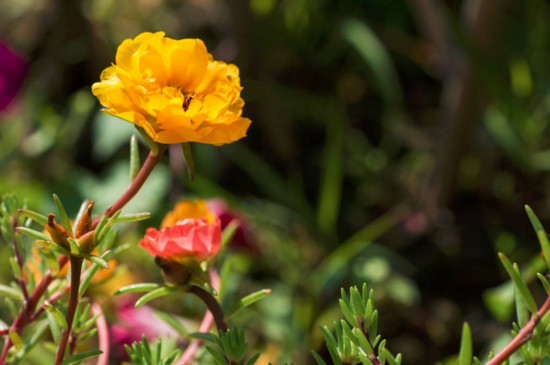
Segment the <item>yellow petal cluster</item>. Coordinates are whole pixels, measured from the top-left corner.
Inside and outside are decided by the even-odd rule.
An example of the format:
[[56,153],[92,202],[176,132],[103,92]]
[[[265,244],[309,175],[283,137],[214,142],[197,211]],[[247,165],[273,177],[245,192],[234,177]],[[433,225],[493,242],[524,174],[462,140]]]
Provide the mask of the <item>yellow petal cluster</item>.
[[219,145],[231,143],[245,136],[251,121],[241,116],[244,102],[240,95],[241,89],[238,69],[235,65],[213,60],[201,39],[187,39],[177,40],[166,37],[164,32],[151,33],[145,32],[132,39],[127,39],[118,47],[115,64],[105,69],[100,76],[101,81],[92,85],[92,92],[106,108],[105,112],[128,121],[142,128],[154,141],[165,144],[191,142]]
[[169,212],[164,218],[161,224],[161,229],[175,225],[178,221],[186,219],[199,219],[203,218],[207,220],[209,224],[212,224],[217,217],[208,207],[205,201],[201,199],[197,199],[196,201],[187,200],[183,200],[177,203],[172,211]]

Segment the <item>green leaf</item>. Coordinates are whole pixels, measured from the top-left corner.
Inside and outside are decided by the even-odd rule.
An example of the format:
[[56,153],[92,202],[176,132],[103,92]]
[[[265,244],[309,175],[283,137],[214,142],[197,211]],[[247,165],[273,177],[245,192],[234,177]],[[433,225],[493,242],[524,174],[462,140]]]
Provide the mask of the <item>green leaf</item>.
[[16,331],[12,330],[9,331],[9,336],[12,342],[16,349],[21,350],[23,347],[23,342],[20,336]]
[[99,264],[94,263],[89,269],[86,273],[82,280],[80,284],[79,291],[79,297],[82,297],[86,291],[94,276],[100,268]]
[[47,222],[47,217],[41,214],[31,210],[23,209],[19,209],[18,211],[20,214],[33,220],[41,225],[45,225]]
[[53,318],[57,323],[62,330],[66,330],[68,326],[64,315],[56,307],[51,304],[47,302],[43,305],[43,306],[46,311],[51,314]]
[[98,350],[92,350],[73,355],[68,357],[63,361],[63,365],[70,364],[75,363],[73,362],[81,361],[85,359],[97,356],[103,353],[103,351],[96,349]]
[[139,284],[134,284],[127,286],[121,288],[114,292],[113,295],[117,295],[129,293],[144,292],[149,292],[153,290],[157,289],[161,287],[159,284],[155,283],[141,283]]
[[16,231],[22,234],[24,234],[38,240],[48,241],[52,242],[50,236],[36,230],[24,227],[16,227]]
[[537,273],[537,276],[541,282],[548,296],[549,294],[550,296],[550,284],[544,275]]
[[22,278],[23,276],[21,269],[21,268],[14,257],[10,257],[9,260],[10,266],[15,278]]
[[140,161],[139,148],[137,139],[136,135],[132,135],[130,141],[130,179],[131,183],[134,180],[138,173],[140,169]]
[[12,287],[1,284],[0,285],[0,295],[7,297],[8,297],[15,300],[22,301],[24,300],[22,293],[17,289],[12,288]]
[[222,233],[222,236],[221,249],[219,250],[223,250],[231,241],[240,225],[239,221],[235,219],[234,219],[225,227]]
[[251,365],[255,364],[255,363],[258,359],[260,357],[261,353],[258,353],[256,354],[247,361],[244,365]]
[[165,312],[159,311],[155,311],[155,314],[176,331],[183,336],[185,336],[189,334],[189,332],[179,320],[170,314]]
[[61,201],[57,195],[53,193],[53,198],[56,204],[59,214],[60,224],[61,222],[62,227],[66,229],[69,234],[72,235],[73,233],[69,218],[63,205]]
[[228,364],[222,355],[218,351],[213,348],[209,346],[205,346],[206,350],[210,353],[217,363],[217,364],[222,365],[228,365]]
[[545,263],[550,270],[550,242],[546,233],[540,221],[531,208],[527,205],[525,205],[525,209],[532,224],[536,232],[541,248],[544,258]]
[[272,291],[271,289],[262,289],[246,296],[239,301],[228,313],[226,316],[226,318],[233,316],[241,310],[262,299],[270,295]]
[[537,306],[535,301],[526,284],[521,277],[518,271],[514,267],[503,253],[498,253],[499,257],[505,269],[522,297],[531,313],[534,314],[537,312]]
[[181,290],[181,288],[177,287],[161,287],[159,288],[154,290],[144,295],[137,300],[135,304],[135,308],[138,308],[150,301],[157,298],[170,294],[177,291]]
[[193,181],[195,176],[195,165],[191,147],[189,143],[182,143],[181,146],[185,161],[185,166],[190,180]]
[[458,361],[458,365],[471,365],[473,354],[472,344],[472,340],[470,328],[466,321],[463,326],[459,356]]
[[98,265],[99,265],[105,269],[108,269],[109,267],[108,262],[102,258],[97,256],[91,255],[88,258],[89,260]]
[[134,222],[141,221],[148,219],[152,216],[152,214],[148,212],[143,212],[141,213],[125,214],[121,214],[116,218],[116,222],[114,223],[130,222]]
[[212,333],[195,332],[190,334],[189,333],[188,337],[200,340],[206,342],[213,343],[211,344],[215,344],[217,343],[216,340],[218,337]]
[[312,350],[311,351],[311,352],[313,356],[317,362],[318,365],[327,365],[326,363],[320,356],[316,351]]

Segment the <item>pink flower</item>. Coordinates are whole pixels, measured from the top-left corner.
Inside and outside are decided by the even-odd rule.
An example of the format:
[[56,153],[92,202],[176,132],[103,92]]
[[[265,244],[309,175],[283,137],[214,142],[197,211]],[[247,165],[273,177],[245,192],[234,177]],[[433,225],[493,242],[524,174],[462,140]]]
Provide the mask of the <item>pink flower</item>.
[[182,262],[189,258],[195,258],[200,261],[208,259],[216,255],[220,249],[222,234],[220,220],[216,218],[211,224],[206,218],[193,219],[189,218],[177,221],[173,226],[167,226],[160,230],[153,228],[148,228],[145,236],[138,244],[153,256],[158,256],[167,260]]
[[6,109],[11,103],[21,87],[26,71],[26,64],[23,58],[12,50],[5,43],[0,42],[0,111]]

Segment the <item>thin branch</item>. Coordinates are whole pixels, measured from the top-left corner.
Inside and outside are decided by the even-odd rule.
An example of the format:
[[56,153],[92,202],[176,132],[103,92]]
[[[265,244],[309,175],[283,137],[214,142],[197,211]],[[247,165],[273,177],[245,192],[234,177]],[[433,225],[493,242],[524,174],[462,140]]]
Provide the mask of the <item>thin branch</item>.
[[486,365],[495,365],[503,363],[507,359],[515,352],[526,342],[528,341],[532,334],[535,328],[540,321],[543,316],[550,310],[550,295],[546,300],[543,305],[536,314],[532,316],[528,323],[525,326],[511,342],[498,354],[488,362],[487,361]]

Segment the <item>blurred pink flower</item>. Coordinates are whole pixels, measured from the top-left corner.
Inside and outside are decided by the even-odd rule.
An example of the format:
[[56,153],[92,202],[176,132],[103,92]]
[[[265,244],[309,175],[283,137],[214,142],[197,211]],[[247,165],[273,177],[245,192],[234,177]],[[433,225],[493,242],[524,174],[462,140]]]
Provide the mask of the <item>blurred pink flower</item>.
[[219,218],[222,230],[233,221],[236,221],[239,225],[235,234],[230,244],[233,247],[238,247],[254,252],[258,251],[256,241],[254,238],[252,224],[242,213],[230,208],[224,199],[212,199],[207,202],[209,210]]
[[177,337],[177,332],[161,319],[152,308],[145,306],[135,309],[131,303],[118,309],[116,313],[118,322],[110,327],[110,336],[113,352],[116,357],[126,358],[126,352],[124,348],[125,344],[130,345],[134,342],[140,342],[143,334],[147,337],[148,341],[152,341],[159,337]]
[[22,85],[26,72],[27,67],[25,61],[21,56],[11,49],[4,43],[0,41],[0,111],[5,110],[12,102]]

